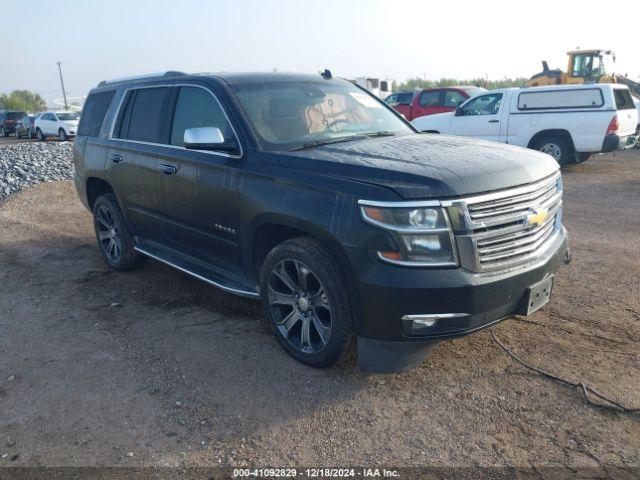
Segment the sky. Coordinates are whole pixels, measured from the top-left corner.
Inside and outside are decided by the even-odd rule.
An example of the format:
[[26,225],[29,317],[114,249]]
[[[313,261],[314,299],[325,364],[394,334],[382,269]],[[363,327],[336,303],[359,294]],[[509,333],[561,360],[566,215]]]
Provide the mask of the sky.
[[0,12],[0,94],[23,88],[40,93],[48,102],[62,96],[56,62],[61,61],[68,96],[83,96],[101,80],[168,70],[191,72],[240,71],[285,71],[314,73],[329,67],[335,76],[351,78],[369,76],[394,79],[400,82],[408,78],[477,78],[528,77],[541,70],[541,60],[548,59],[550,67],[566,69],[566,52],[577,47],[613,49],[617,53],[616,71],[640,79],[640,3],[636,0],[621,0],[609,3],[590,1],[474,1],[458,0],[454,2],[406,0],[207,0],[138,0],[31,0],[25,2],[6,2]]

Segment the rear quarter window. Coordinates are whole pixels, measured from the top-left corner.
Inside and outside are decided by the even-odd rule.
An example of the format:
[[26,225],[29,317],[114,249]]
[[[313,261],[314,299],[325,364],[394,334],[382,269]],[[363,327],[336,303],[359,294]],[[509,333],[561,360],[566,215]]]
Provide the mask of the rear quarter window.
[[629,90],[625,88],[623,89],[614,89],[614,96],[617,110],[622,110],[635,109],[636,107],[634,103]]
[[114,96],[115,91],[111,90],[92,94],[85,101],[77,135],[95,137],[99,135],[105,116]]

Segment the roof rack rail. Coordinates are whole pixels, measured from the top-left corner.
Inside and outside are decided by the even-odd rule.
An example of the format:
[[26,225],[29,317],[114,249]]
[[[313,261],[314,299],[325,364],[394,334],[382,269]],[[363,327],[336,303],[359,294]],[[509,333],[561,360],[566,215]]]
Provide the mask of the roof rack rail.
[[178,71],[168,71],[162,72],[136,76],[124,77],[116,79],[106,80],[101,81],[98,85],[98,87],[118,83],[131,81],[148,79],[157,78],[161,78],[187,75],[186,73]]

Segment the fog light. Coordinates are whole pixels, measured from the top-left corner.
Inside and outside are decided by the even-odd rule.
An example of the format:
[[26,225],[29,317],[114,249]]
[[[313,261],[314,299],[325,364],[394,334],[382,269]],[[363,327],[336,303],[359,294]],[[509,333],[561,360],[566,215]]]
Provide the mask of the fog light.
[[437,323],[443,320],[461,319],[470,316],[465,313],[444,313],[442,314],[426,314],[404,315],[401,319],[403,323],[403,330],[408,334],[420,335],[421,334],[429,334]]

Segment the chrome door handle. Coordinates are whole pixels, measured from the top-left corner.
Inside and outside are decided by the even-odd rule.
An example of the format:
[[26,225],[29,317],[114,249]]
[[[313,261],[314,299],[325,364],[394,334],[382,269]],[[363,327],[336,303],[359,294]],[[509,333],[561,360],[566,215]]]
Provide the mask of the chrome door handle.
[[495,120],[495,119],[493,120],[489,120],[488,123],[499,123],[499,120]]
[[120,163],[123,159],[124,158],[120,155],[116,154],[110,154],[110,159],[111,159],[113,163]]
[[170,165],[164,164],[160,164],[158,168],[162,171],[167,175],[172,175],[176,173],[177,173],[177,167]]

